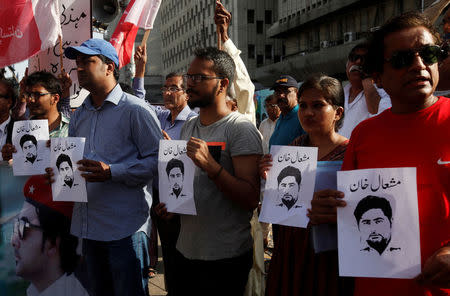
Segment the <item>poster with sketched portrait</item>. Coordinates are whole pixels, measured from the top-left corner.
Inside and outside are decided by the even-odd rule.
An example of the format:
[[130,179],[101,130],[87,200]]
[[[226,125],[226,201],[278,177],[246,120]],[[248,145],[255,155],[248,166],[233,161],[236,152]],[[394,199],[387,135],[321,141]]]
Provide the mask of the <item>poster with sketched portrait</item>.
[[55,182],[52,183],[52,195],[54,201],[62,201],[87,202],[86,184],[85,179],[81,177],[81,173],[78,169],[77,162],[83,158],[84,147],[85,143],[85,138],[73,137],[67,137],[63,138],[51,138],[51,165],[53,169]]
[[270,151],[273,161],[273,165],[268,173],[265,189],[265,195],[259,220],[263,222],[305,228],[309,221],[307,215],[307,209],[311,207],[311,201],[313,196],[317,164],[317,155],[318,151],[316,147],[282,146],[273,145]]
[[13,172],[14,176],[38,175],[45,173],[45,168],[50,166],[50,151],[46,144],[49,138],[48,120],[27,120],[23,121],[18,121],[14,122],[12,137],[12,143],[15,147],[17,152],[13,154]]
[[338,235],[339,270],[340,276],[391,278],[413,278],[421,272],[420,237],[419,226],[416,175],[416,168],[386,168],[382,169],[369,169],[337,172],[337,178],[338,190],[344,192],[347,206],[337,210]]
[[193,186],[195,171],[195,165],[192,161],[186,154],[186,147],[187,141],[177,140],[160,140],[159,154],[158,159],[159,192],[160,196],[160,202],[165,203],[168,212],[192,215],[197,215],[195,204]]

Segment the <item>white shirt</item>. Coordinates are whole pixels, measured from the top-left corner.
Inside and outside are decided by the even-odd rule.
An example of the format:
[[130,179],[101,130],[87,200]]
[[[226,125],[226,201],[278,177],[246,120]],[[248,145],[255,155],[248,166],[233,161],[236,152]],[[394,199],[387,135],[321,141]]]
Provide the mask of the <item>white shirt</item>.
[[269,144],[270,138],[274,131],[276,124],[277,120],[273,121],[269,118],[266,118],[260,123],[259,130],[263,137],[262,143],[263,147],[263,153],[268,155],[269,151]]
[[344,120],[343,125],[338,132],[341,135],[349,139],[353,130],[358,124],[364,120],[379,114],[385,110],[391,107],[391,103],[389,95],[381,88],[376,87],[377,91],[380,96],[380,100],[378,108],[378,114],[373,114],[369,113],[367,106],[366,99],[363,91],[360,92],[356,97],[353,102],[349,103],[349,97],[351,84],[349,82],[344,88],[345,101],[344,104]]
[[[8,125],[11,120],[11,116],[9,116],[7,120],[0,124],[0,150],[6,144],[7,134],[7,129]],[[0,154],[0,161],[4,161],[3,160],[1,153]]]
[[63,275],[46,289],[40,293],[38,291],[34,285],[32,284],[28,287],[27,292],[27,296],[57,296],[55,295],[62,296],[90,296],[78,280],[73,273],[70,275]]

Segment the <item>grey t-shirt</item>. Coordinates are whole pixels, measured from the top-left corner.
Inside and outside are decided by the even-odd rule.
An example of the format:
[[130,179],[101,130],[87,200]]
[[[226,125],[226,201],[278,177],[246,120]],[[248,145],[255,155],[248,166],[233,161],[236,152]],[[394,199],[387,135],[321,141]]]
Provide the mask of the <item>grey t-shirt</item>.
[[[226,197],[208,177],[207,173],[196,167],[194,181],[194,196],[197,212],[197,216],[181,215],[181,228],[176,248],[188,259],[207,260],[216,260],[236,257],[252,249],[252,239],[250,231],[250,220],[252,216],[252,211],[246,211]],[[228,173],[234,175],[232,157],[236,156],[262,154],[262,143],[260,134],[254,125],[238,112],[233,112],[218,121],[208,126],[203,126],[200,122],[200,116],[193,118],[186,122],[181,131],[181,140],[189,140],[191,136],[201,139],[211,144],[220,145],[222,142],[222,148],[217,149],[215,154],[219,162]]]

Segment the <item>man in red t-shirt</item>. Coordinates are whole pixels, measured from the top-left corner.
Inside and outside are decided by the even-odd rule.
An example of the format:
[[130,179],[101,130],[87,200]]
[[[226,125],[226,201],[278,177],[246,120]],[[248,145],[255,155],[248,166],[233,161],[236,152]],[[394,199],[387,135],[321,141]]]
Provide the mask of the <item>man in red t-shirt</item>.
[[[385,24],[374,34],[367,57],[366,72],[372,74],[379,87],[383,87],[391,97],[392,108],[377,116],[364,121],[354,129],[344,158],[343,170],[397,167],[417,167],[417,176],[422,272],[413,279],[355,278],[355,295],[397,296],[402,295],[450,295],[450,99],[433,95],[439,80],[438,62],[445,56],[438,45],[441,38],[430,22],[418,13],[408,13],[392,19]],[[312,222],[336,221],[336,206],[345,206],[342,192],[328,190],[315,193],[310,216]]]

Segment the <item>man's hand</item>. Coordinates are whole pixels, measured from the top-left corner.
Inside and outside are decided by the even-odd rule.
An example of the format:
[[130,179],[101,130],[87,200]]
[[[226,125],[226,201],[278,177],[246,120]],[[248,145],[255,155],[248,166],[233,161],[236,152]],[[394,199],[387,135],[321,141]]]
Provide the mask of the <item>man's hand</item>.
[[137,47],[135,51],[134,58],[136,70],[135,71],[135,77],[142,78],[144,77],[145,73],[145,66],[147,62],[146,44]]
[[336,190],[326,189],[314,193],[313,199],[311,202],[312,208],[308,209],[308,213],[307,215],[310,219],[310,224],[329,224],[336,223],[337,219],[337,207],[345,207],[347,203],[341,199],[344,198],[344,193]]
[[163,130],[161,130],[162,133],[165,140],[172,140],[168,134]]
[[167,212],[167,209],[164,203],[158,203],[154,208],[155,213],[161,218],[164,220],[170,220],[172,217],[173,219],[174,214],[172,213]]
[[264,154],[259,161],[259,174],[261,179],[267,180],[267,174],[270,169],[272,166],[272,155],[270,154]]
[[229,37],[228,36],[228,30],[231,20],[231,15],[225,8],[220,1],[216,1],[216,5],[214,19],[215,23],[217,27],[217,32],[220,32],[222,41],[223,43],[227,41]]
[[1,150],[3,160],[6,161],[10,161],[8,160],[12,159],[12,154],[17,152],[15,146],[11,144],[8,143],[4,145]]
[[[377,90],[374,82],[372,78],[371,77],[367,77],[362,80],[362,84],[367,106],[369,113],[373,114],[377,114],[378,112],[379,105],[381,98]],[[363,79],[364,75],[365,74],[361,74]]]
[[70,96],[70,88],[72,85],[72,81],[68,73],[66,73],[64,69],[61,71],[63,72],[58,75],[58,79],[60,82],[62,89],[62,94],[61,98],[66,98]]
[[220,170],[220,166],[214,159],[210,153],[206,142],[202,140],[197,138],[191,137],[187,144],[187,154],[193,161],[198,167],[205,171],[210,175],[214,175],[216,173]]
[[77,162],[79,166],[79,170],[87,173],[82,173],[81,176],[87,180],[85,181],[92,182],[103,182],[111,179],[111,175],[110,166],[100,161],[91,160],[87,159],[84,159]]
[[450,246],[446,246],[441,248],[435,252],[432,256],[427,259],[425,263],[421,274],[415,278],[417,282],[421,285],[438,287],[439,288],[450,289]]

